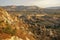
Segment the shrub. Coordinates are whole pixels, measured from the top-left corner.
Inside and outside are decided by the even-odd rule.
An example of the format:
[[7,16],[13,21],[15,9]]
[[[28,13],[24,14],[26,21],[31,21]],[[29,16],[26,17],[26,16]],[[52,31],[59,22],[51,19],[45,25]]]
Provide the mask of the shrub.
[[5,33],[9,34],[14,35],[16,31],[16,29],[13,29],[9,26],[5,27],[7,28],[2,28],[3,33]]

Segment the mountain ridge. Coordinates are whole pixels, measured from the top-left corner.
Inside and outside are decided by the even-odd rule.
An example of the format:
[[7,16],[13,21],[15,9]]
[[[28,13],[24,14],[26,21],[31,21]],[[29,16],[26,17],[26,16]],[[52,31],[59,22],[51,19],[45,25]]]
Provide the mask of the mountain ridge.
[[30,11],[34,11],[35,10],[36,11],[40,9],[39,7],[35,6],[0,6],[1,7],[7,10],[8,11],[22,11],[20,10],[26,11],[24,10]]
[[56,6],[54,7],[48,7],[45,9],[60,9],[60,6]]

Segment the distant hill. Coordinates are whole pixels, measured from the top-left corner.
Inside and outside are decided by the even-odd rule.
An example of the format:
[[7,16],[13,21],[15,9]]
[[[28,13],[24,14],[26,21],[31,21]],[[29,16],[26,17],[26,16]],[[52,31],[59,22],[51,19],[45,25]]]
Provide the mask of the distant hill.
[[60,9],[60,6],[55,6],[57,7],[47,7],[47,9]]
[[40,10],[40,8],[36,6],[0,6],[2,7],[8,11],[36,11]]
[[1,7],[7,10],[8,11],[18,11],[16,12],[21,11],[27,11],[31,13],[36,13],[34,12],[39,13],[43,13],[52,14],[56,14],[56,13],[60,14],[60,6],[54,7],[41,8],[37,6],[0,6]]
[[45,8],[42,10],[46,13],[52,14],[56,14],[56,13],[60,14],[60,6],[56,6],[58,7],[51,7]]

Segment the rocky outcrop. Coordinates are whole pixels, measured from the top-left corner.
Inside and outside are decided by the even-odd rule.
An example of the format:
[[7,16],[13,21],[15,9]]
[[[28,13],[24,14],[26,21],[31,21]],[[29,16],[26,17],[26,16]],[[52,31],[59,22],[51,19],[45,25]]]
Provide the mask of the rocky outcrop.
[[2,21],[3,19],[5,23],[7,21],[10,25],[13,21],[13,20],[9,14],[8,15],[7,11],[2,8],[0,8],[0,18]]
[[[5,9],[1,8],[0,9],[0,40],[14,40],[15,37],[17,38],[15,40],[23,40],[21,39],[26,40],[35,40],[32,33],[28,33],[31,31],[28,31],[27,25],[22,22],[24,21],[20,20],[17,20],[19,19],[15,16],[13,15],[12,17]],[[17,36],[18,37],[16,37],[16,36]]]

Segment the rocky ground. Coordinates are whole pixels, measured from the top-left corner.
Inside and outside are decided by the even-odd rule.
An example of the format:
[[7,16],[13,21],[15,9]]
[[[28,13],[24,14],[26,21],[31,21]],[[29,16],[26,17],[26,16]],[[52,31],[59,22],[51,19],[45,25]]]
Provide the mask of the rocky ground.
[[[60,16],[57,16],[53,15],[55,16],[47,15],[42,16],[39,14],[41,16],[31,15],[21,15],[19,16],[13,15],[9,13],[5,10],[2,8],[0,8],[0,40],[58,40],[60,39]],[[15,38],[16,38],[17,39],[15,39]]]

